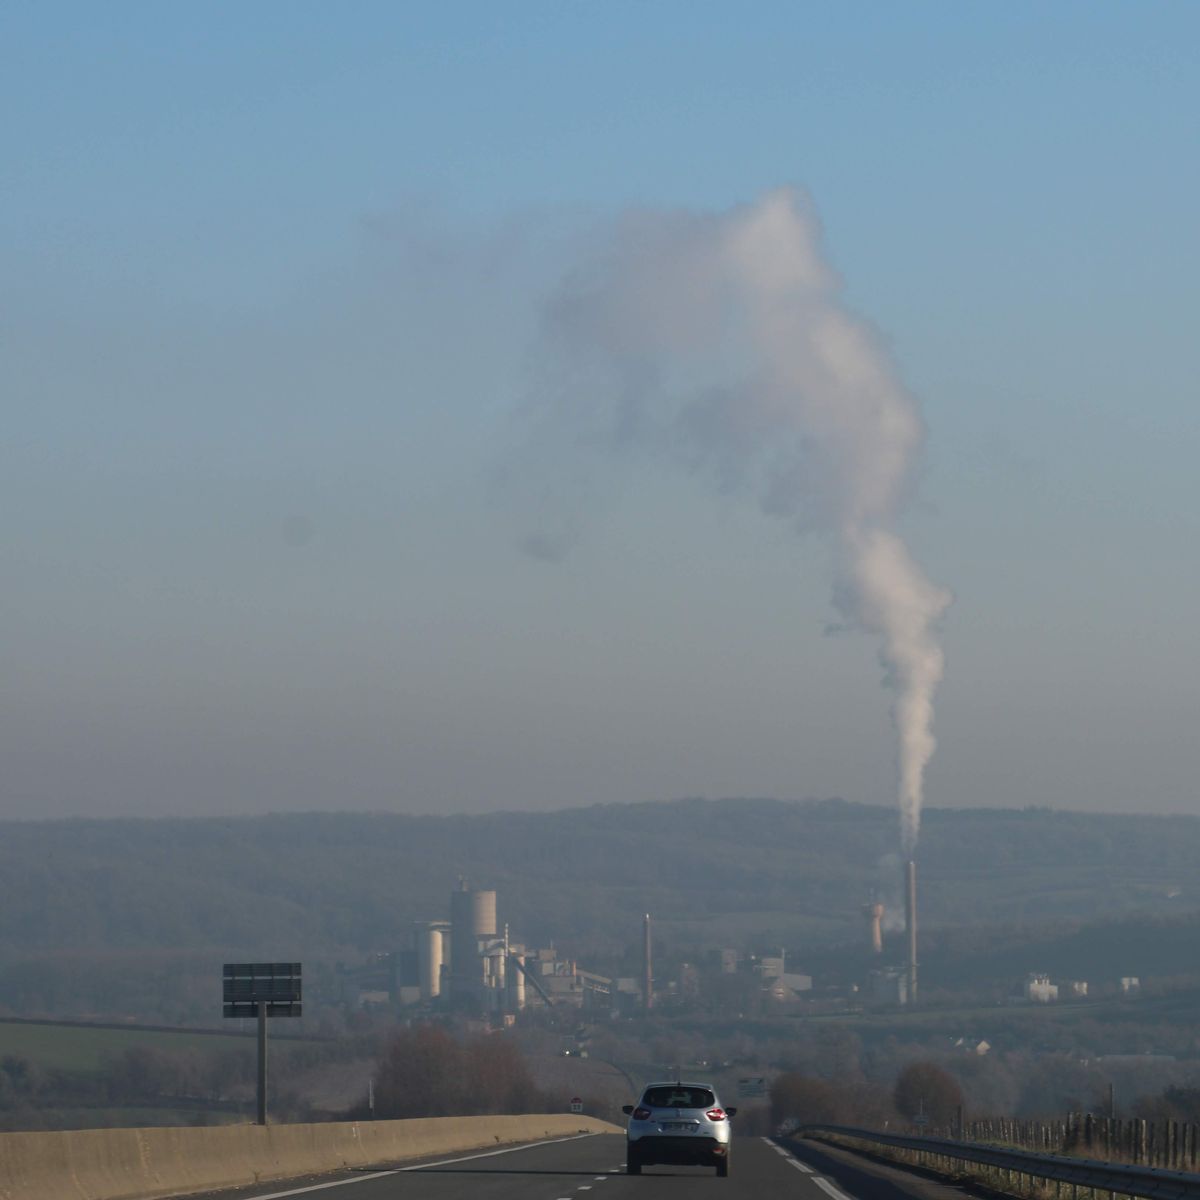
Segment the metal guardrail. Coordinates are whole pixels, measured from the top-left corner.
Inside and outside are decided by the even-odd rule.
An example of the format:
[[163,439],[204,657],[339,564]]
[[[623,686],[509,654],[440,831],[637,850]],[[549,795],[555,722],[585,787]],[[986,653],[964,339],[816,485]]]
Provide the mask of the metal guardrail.
[[1013,1174],[1104,1192],[1141,1197],[1151,1200],[1200,1200],[1200,1174],[1059,1155],[1046,1155],[980,1143],[938,1138],[898,1135],[860,1128],[826,1125],[808,1125],[794,1130],[790,1136],[817,1136],[828,1134],[907,1150],[932,1157],[987,1166]]

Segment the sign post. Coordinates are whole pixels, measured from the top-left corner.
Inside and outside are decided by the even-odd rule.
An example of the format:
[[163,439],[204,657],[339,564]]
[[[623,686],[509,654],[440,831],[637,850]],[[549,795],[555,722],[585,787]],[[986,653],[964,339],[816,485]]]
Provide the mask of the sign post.
[[267,1121],[267,1018],[271,1016],[298,1017],[302,1015],[301,992],[301,963],[245,963],[225,964],[223,971],[223,1015],[227,1018],[255,1017],[257,1021],[258,1062],[257,1079],[257,1124],[266,1126]]

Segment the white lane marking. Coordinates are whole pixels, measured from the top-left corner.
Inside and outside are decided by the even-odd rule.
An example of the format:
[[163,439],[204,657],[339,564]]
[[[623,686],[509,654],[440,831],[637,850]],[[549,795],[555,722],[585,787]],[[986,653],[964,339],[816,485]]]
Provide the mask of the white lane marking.
[[[419,1171],[438,1166],[496,1156],[551,1144],[563,1143],[590,1137],[596,1135],[589,1133],[583,1133],[568,1137],[544,1139],[540,1141],[522,1144],[470,1155],[458,1156],[435,1162],[423,1163],[401,1168],[396,1173]],[[254,1200],[275,1200],[275,1197],[259,1197]]]
[[599,1175],[594,1177],[594,1181],[606,1181],[608,1177],[607,1175]]
[[285,1197],[290,1197],[326,1189],[354,1184],[365,1181],[374,1180],[395,1174],[396,1170],[385,1170],[346,1179],[322,1183],[292,1190],[253,1197],[251,1200],[281,1200]]
[[400,1173],[422,1170],[438,1166],[496,1156],[545,1145],[576,1140],[594,1135],[586,1133],[563,1138],[555,1138],[474,1154],[400,1168],[388,1169],[366,1173],[351,1178],[327,1182],[291,1190],[252,1197],[251,1200],[278,1200],[326,1189],[345,1186],[378,1179]]
[[[790,1152],[785,1149],[768,1137],[763,1136],[759,1139],[770,1146],[793,1166],[802,1172],[810,1175],[815,1173],[812,1168],[793,1157]],[[830,1194],[836,1193],[835,1200],[852,1200],[843,1193],[835,1189]],[[831,1189],[834,1186],[830,1184]]]
[[830,1196],[832,1200],[852,1200],[848,1196],[827,1179],[814,1176],[813,1182]]

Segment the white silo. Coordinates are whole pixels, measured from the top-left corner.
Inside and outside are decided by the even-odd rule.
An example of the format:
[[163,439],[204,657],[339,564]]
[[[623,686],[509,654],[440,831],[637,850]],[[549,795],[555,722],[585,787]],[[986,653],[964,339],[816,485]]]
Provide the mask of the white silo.
[[513,962],[507,973],[508,1006],[510,1011],[519,1012],[524,1009],[526,1001],[526,981],[524,971],[525,957],[521,954],[512,955]]
[[451,894],[451,922],[452,926],[451,961],[452,990],[456,997],[475,1003],[484,1000],[481,990],[485,985],[486,965],[481,940],[496,937],[496,894],[495,890],[471,891],[464,879],[457,890]]
[[495,937],[497,933],[497,893],[493,890],[484,890],[471,893],[471,918],[474,937]]
[[445,957],[444,928],[441,923],[431,923],[418,926],[417,937],[418,977],[422,1000],[428,1002],[440,996],[442,969]]

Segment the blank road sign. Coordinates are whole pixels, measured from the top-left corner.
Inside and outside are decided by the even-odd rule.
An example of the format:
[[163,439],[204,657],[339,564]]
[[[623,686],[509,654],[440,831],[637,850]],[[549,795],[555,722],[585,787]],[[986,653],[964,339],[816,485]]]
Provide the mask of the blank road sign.
[[223,1016],[228,1017],[254,1017],[258,1015],[260,1004],[265,1006],[265,1016],[298,1017],[302,1015],[301,1000],[301,964],[296,962],[282,963],[245,963],[225,964],[223,972]]

